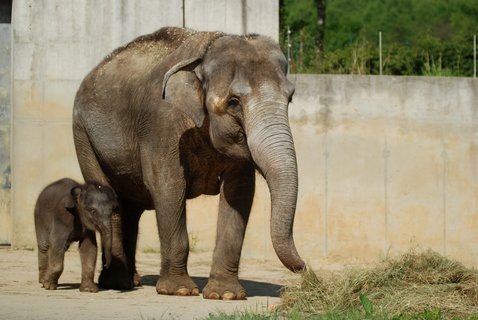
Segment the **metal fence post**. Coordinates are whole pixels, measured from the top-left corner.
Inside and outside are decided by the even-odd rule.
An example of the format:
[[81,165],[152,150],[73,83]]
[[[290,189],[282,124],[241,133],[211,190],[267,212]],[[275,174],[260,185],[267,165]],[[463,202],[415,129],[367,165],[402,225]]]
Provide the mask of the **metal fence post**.
[[382,75],[382,33],[380,30],[379,35],[379,74]]
[[476,43],[476,33],[474,36],[474,78],[476,78],[477,70],[477,60]]
[[288,26],[287,33],[287,62],[288,60],[287,68],[287,72],[289,75],[290,71],[291,58],[290,53],[291,48],[290,37],[291,31],[289,27]]

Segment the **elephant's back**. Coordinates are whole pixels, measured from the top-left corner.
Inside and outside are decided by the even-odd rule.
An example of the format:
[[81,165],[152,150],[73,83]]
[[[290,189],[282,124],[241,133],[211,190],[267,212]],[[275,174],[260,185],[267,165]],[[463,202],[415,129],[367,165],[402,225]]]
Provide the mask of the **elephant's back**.
[[160,29],[153,33],[140,36],[123,46],[118,48],[106,56],[102,62],[97,66],[99,67],[108,65],[108,63],[117,59],[124,59],[125,56],[135,55],[136,56],[144,56],[153,59],[161,59],[159,61],[177,48],[182,44],[192,35],[197,32],[189,29],[174,27],[166,27]]
[[[124,46],[118,48],[106,56],[102,62],[94,70],[97,85],[105,84],[118,81],[123,90],[128,87],[136,88],[144,82],[149,80],[148,77],[163,60],[166,57],[186,41],[189,37],[196,32],[188,29],[167,27],[146,35],[140,36]],[[100,90],[104,88],[96,88]]]
[[74,187],[79,186],[79,183],[69,178],[64,178],[50,184],[43,189],[40,193],[37,200],[34,213],[36,222],[42,221],[44,215],[54,211],[57,206],[63,202],[67,203],[66,202],[71,195],[71,191]]
[[65,195],[69,195],[72,188],[79,186],[79,183],[72,179],[68,178],[64,178],[50,184],[43,189],[38,197],[38,201],[47,201],[52,202],[57,201]]
[[[159,88],[153,84],[151,80],[156,78],[154,72],[164,59],[196,32],[188,29],[172,27],[165,27],[153,33],[141,36],[123,46],[118,48],[106,56],[85,78],[81,84],[75,98],[74,117],[79,113],[84,115],[92,113],[96,116],[102,113],[106,113],[108,119],[115,113],[122,113],[127,112],[126,108],[140,105],[147,97],[151,99]],[[162,78],[157,80],[162,82]]]

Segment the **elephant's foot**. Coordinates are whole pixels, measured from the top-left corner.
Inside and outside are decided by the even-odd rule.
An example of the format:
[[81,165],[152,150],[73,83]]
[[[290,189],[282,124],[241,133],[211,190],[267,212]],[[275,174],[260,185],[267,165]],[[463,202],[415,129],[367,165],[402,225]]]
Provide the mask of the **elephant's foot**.
[[90,281],[88,282],[84,281],[86,282],[82,282],[80,286],[80,292],[87,292],[94,293],[98,292],[98,286],[94,283]]
[[133,276],[133,283],[134,287],[140,287],[142,286],[141,277],[136,271]]
[[220,280],[210,278],[206,286],[203,290],[203,297],[206,299],[211,299],[220,300],[218,299],[227,300],[242,300],[246,299],[246,292],[242,285],[239,282],[237,278],[228,278]]
[[156,290],[158,294],[176,295],[183,296],[199,296],[199,290],[197,286],[187,274],[182,275],[161,275],[156,285]]
[[121,290],[131,290],[134,285],[132,276],[124,264],[120,262],[115,262],[117,263],[112,263],[108,269],[103,269],[100,274],[98,281],[99,286],[102,288]]
[[58,285],[57,281],[53,281],[45,280],[43,282],[43,288],[45,288],[47,290],[56,290]]

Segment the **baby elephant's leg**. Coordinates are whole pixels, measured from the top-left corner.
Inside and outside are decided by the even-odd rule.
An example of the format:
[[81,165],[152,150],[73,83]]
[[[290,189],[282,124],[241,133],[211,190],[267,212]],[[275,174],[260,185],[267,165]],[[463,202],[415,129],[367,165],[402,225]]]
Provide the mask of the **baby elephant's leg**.
[[49,249],[38,246],[38,258],[39,278],[39,282],[43,285],[48,267],[48,250]]
[[43,283],[43,287],[48,290],[53,290],[57,289],[58,284],[58,280],[61,275],[63,271],[64,261],[64,257],[66,249],[66,244],[62,243],[55,243],[50,246],[48,252],[48,265],[44,274]]
[[79,245],[82,268],[80,291],[85,292],[98,292],[98,286],[94,282],[94,275],[97,256],[97,246],[96,239],[94,231],[86,231],[86,237],[81,240]]

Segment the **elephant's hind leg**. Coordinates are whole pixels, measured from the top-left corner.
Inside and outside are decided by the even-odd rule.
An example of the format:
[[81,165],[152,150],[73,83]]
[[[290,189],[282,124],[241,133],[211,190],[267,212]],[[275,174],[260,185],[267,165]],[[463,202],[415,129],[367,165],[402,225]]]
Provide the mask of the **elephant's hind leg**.
[[110,183],[108,179],[104,173],[98,161],[97,156],[90,141],[89,137],[85,129],[82,125],[78,123],[74,123],[74,128],[73,132],[74,138],[74,142],[78,160],[79,162],[81,171],[86,183],[98,183],[102,185],[111,187]]
[[48,247],[38,245],[38,258],[39,278],[39,283],[43,285],[48,266]]
[[63,271],[64,263],[65,248],[67,248],[66,241],[60,239],[57,243],[53,243],[50,247],[48,251],[48,266],[46,270],[43,282],[43,287],[48,290],[56,290],[58,285],[58,280],[61,275]]
[[123,245],[123,240],[124,236],[123,232],[122,213],[120,214],[114,214],[112,218],[112,258],[110,266],[107,269],[103,268],[98,279],[98,283],[101,288],[105,288],[121,290],[128,290],[132,289],[134,285],[133,280],[133,271],[130,267]]
[[[129,202],[127,200],[121,199],[122,206],[120,216],[116,217],[112,220],[113,230],[121,231],[113,234],[113,246],[112,248],[113,258],[110,268],[102,270],[99,279],[100,287],[119,289],[130,289],[134,286],[141,286],[141,278],[136,270],[135,261],[136,247],[138,232],[138,226],[140,217],[143,211],[140,207]],[[105,261],[104,254],[102,256],[103,262]]]
[[123,206],[122,208],[123,212],[122,216],[123,220],[122,224],[123,236],[123,245],[126,256],[128,262],[129,268],[132,272],[133,276],[133,282],[134,286],[141,286],[141,278],[136,269],[136,264],[135,260],[138,231],[140,217],[144,210],[140,207],[134,204],[127,201],[123,201]]
[[[131,278],[131,273],[128,267],[127,259],[122,244],[123,239],[122,230],[122,218],[120,214],[115,214],[112,218],[112,237],[113,245],[111,265],[107,270],[103,269],[98,280],[100,287],[112,289],[131,289],[133,285]],[[73,132],[76,151],[80,166],[81,171],[86,182],[99,183],[106,186],[112,186],[104,173],[99,163],[88,135],[81,123],[75,122]]]
[[213,260],[209,280],[203,291],[203,297],[209,299],[239,300],[245,299],[246,295],[245,290],[239,282],[238,277],[239,262],[246,228],[252,204],[254,192],[255,178],[254,167],[251,165],[246,165],[231,171],[223,175],[223,180],[221,186],[220,201],[217,228],[216,244],[213,255]]

